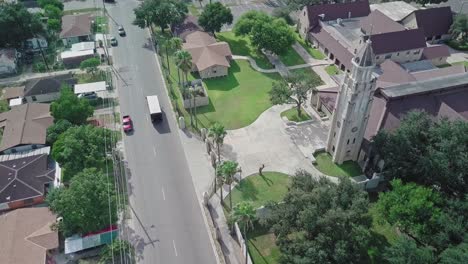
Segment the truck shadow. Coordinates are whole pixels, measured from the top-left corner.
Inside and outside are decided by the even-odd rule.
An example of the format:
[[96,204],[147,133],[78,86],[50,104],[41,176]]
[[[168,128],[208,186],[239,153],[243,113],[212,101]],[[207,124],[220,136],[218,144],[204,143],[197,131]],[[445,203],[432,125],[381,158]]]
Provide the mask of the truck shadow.
[[163,110],[162,115],[162,121],[156,121],[152,123],[154,128],[161,134],[163,134],[170,133],[171,131],[167,118],[166,114]]

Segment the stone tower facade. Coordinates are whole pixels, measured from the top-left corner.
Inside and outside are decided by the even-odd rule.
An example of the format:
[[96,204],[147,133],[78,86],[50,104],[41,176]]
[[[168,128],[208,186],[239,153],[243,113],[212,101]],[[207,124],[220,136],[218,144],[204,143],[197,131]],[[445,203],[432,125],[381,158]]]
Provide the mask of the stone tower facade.
[[376,88],[376,79],[373,75],[373,70],[376,64],[370,40],[367,40],[363,46],[352,60],[353,66],[350,73],[346,73],[344,80],[340,87],[332,118],[331,127],[328,135],[327,146],[327,150],[332,156],[335,163],[341,164],[345,161],[350,160],[357,160],[361,145],[367,125],[373,99],[373,95]]

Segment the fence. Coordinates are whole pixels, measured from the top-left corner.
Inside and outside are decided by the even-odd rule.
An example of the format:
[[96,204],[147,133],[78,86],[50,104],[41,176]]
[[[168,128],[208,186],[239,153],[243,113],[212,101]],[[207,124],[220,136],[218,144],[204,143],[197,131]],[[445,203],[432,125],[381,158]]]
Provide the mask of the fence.
[[248,247],[246,247],[246,244],[239,227],[237,223],[237,221],[234,225],[234,227],[237,239],[239,244],[241,248],[242,253],[245,259],[246,254],[247,256],[247,264],[253,264],[249,253],[248,252]]

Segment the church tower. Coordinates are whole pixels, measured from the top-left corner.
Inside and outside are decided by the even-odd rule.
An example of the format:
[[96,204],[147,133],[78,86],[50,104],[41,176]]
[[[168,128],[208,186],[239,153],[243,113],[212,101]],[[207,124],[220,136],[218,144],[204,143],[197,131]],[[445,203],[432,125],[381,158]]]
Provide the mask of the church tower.
[[331,127],[328,135],[327,146],[327,150],[332,156],[335,163],[341,164],[345,161],[350,160],[357,160],[361,145],[367,125],[376,85],[376,79],[373,75],[373,70],[376,64],[375,59],[370,40],[367,40],[363,46],[352,60],[352,68],[350,73],[346,73],[345,77],[340,87],[332,118]]

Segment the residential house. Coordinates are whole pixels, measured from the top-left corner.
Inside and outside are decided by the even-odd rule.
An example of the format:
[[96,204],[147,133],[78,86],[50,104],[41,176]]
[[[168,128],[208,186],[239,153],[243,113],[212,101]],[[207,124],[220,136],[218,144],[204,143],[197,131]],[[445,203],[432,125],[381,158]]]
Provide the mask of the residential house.
[[50,104],[33,103],[29,103],[13,107],[9,112],[0,113],[0,130],[3,130],[3,135],[0,144],[0,153],[7,154],[40,148],[46,145],[46,136],[47,128],[53,124],[53,118],[50,114]]
[[60,37],[66,47],[72,44],[84,41],[88,41],[92,40],[92,25],[94,21],[94,17],[88,13],[84,13],[86,14],[66,15],[62,17],[62,30],[60,33]]
[[0,49],[0,77],[4,77],[16,74],[18,71],[18,54],[16,50],[11,48],[9,49]]
[[440,43],[446,40],[450,39],[451,35],[449,32],[453,21],[453,17],[451,9],[448,5],[445,7],[439,7],[422,9],[416,10],[403,19],[401,22],[404,26],[410,29],[414,29],[417,28],[422,29],[427,42],[432,43]]
[[1,97],[3,100],[7,100],[7,103],[8,101],[10,107],[17,105],[19,105],[23,103],[24,91],[25,87],[23,86],[19,86],[15,87],[8,87],[3,89],[3,93]]
[[58,231],[52,230],[51,225],[56,222],[56,216],[46,207],[38,208],[25,208],[12,211],[0,216],[0,234],[2,234],[2,238],[0,241],[0,263],[9,264],[17,263],[26,264],[50,264],[55,263],[52,256],[58,251],[59,245]]
[[56,169],[55,163],[49,157],[47,153],[30,156],[20,154],[18,158],[2,161],[0,163],[0,210],[9,210],[37,204],[43,203],[49,188],[53,188],[54,184]]
[[26,102],[31,103],[35,102],[38,103],[47,102],[51,102],[59,98],[61,89],[63,85],[68,85],[72,88],[77,81],[72,74],[63,74],[65,75],[50,76],[41,78],[31,79],[26,82],[23,96]]
[[185,38],[185,42],[182,48],[190,53],[192,57],[192,72],[198,72],[201,78],[208,78],[224,76],[228,75],[228,70],[230,66],[230,62],[232,58],[232,54],[228,43],[224,42],[217,42],[215,38],[207,33],[201,31],[197,31],[187,35]]

